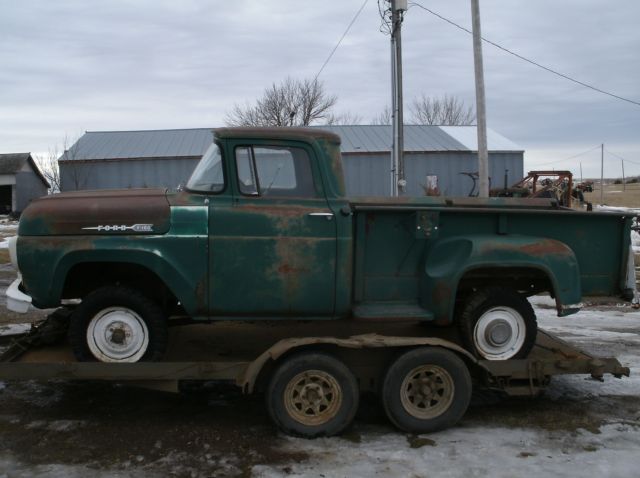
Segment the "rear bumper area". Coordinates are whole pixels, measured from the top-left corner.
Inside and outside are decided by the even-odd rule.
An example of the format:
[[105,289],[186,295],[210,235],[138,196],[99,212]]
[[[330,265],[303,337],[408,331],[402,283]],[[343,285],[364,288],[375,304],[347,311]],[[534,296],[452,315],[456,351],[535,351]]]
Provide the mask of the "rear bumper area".
[[11,284],[6,291],[7,307],[11,311],[19,313],[26,313],[28,310],[32,302],[32,297],[22,292],[19,288],[22,280],[21,276],[18,276]]

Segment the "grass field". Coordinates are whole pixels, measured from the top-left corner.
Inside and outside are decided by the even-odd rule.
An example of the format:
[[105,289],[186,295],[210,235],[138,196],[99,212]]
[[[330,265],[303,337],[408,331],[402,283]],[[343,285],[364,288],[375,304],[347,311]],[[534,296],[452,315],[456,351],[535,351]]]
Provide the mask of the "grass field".
[[[605,184],[602,204],[609,206],[640,208],[640,183],[621,185],[623,184]],[[601,192],[599,184],[595,184],[593,193],[584,193],[585,200],[594,204],[601,204],[600,198]]]

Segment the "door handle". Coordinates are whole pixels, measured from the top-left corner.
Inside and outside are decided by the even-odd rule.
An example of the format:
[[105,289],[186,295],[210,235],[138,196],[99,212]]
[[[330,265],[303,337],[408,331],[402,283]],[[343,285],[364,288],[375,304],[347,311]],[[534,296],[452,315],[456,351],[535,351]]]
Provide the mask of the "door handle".
[[308,216],[315,217],[324,217],[329,221],[333,219],[334,215],[333,213],[319,212],[315,212],[313,213],[309,213]]

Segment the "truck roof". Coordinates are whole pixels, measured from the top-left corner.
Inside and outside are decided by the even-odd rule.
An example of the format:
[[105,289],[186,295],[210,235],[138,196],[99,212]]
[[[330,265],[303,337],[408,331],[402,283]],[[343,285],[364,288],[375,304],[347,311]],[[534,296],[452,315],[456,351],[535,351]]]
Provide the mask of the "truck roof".
[[213,130],[215,136],[220,139],[227,138],[260,138],[280,140],[285,140],[289,139],[310,141],[317,140],[323,140],[338,144],[341,142],[340,137],[336,134],[318,128],[298,127],[225,127],[223,128],[217,128]]

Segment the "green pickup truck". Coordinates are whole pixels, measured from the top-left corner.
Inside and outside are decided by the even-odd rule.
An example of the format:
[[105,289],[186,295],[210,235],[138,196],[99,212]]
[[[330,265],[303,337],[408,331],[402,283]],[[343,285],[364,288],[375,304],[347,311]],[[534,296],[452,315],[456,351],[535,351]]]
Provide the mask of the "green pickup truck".
[[345,193],[338,136],[313,128],[221,128],[213,131],[214,140],[183,190],[174,194],[161,190],[81,191],[54,195],[34,202],[22,214],[17,237],[10,242],[10,255],[20,274],[7,291],[9,309],[25,312],[30,304],[38,308],[72,307],[68,334],[76,358],[81,361],[128,362],[160,360],[167,346],[169,322],[180,316],[195,321],[321,320],[416,321],[452,328],[467,351],[484,360],[503,360],[526,357],[536,340],[536,317],[526,297],[546,292],[555,298],[558,316],[576,313],[584,296],[616,296],[631,300],[635,290],[633,259],[630,246],[631,214],[569,211],[550,200],[495,198],[349,198]]

